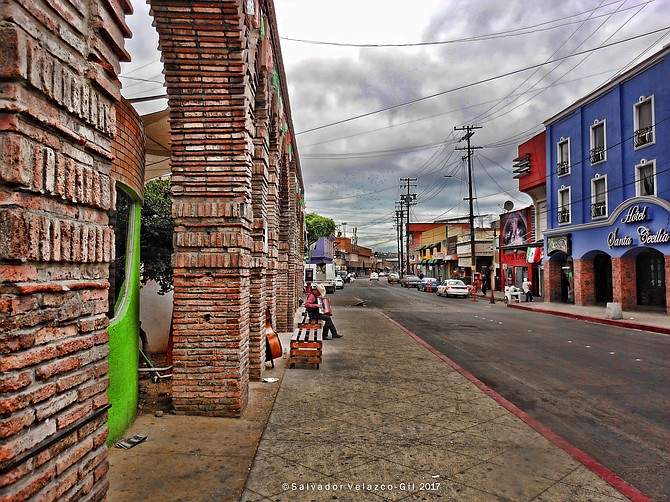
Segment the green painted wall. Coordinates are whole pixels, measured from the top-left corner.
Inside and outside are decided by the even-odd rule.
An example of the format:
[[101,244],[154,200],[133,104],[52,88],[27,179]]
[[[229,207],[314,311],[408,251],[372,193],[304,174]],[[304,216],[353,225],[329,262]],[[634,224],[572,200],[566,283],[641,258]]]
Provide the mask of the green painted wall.
[[140,299],[140,227],[141,206],[139,202],[135,202],[130,205],[126,259],[126,277],[114,310],[115,314],[108,328],[110,339],[109,344],[110,352],[108,356],[110,385],[107,390],[109,401],[112,406],[108,413],[108,423],[109,435],[107,443],[111,444],[122,436],[135,419],[138,402],[139,319]]

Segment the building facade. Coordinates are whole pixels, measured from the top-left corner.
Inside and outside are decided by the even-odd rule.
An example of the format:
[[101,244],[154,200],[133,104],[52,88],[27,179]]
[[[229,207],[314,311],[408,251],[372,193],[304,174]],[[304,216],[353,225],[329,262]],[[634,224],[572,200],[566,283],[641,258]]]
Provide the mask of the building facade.
[[624,310],[649,308],[667,311],[669,290],[667,278],[670,268],[670,176],[667,166],[670,156],[669,146],[670,89],[667,84],[670,74],[669,45],[662,50],[546,121],[547,175],[547,231],[545,235],[546,260],[544,264],[545,294],[547,300],[585,305],[618,302]]

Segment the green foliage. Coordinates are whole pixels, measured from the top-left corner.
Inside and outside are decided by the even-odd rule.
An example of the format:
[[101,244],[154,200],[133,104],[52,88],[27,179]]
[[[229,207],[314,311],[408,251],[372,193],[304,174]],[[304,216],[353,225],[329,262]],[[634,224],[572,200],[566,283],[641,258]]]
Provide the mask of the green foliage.
[[159,284],[159,294],[164,294],[173,289],[173,277],[171,261],[171,256],[173,252],[173,241],[174,221],[171,214],[171,195],[170,191],[171,183],[169,178],[152,180],[146,184],[144,205],[141,214],[141,240],[142,284],[146,284],[151,279]]
[[335,233],[336,226],[334,220],[323,217],[315,213],[309,213],[305,215],[306,237],[307,242],[306,243],[308,246],[312,244],[322,237],[329,237]]

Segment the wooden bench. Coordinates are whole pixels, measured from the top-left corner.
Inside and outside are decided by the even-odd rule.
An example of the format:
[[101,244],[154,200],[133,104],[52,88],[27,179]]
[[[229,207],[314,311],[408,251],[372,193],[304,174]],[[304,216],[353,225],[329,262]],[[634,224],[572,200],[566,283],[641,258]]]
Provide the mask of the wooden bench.
[[290,348],[289,367],[294,368],[296,363],[301,364],[315,364],[317,370],[322,360],[322,349],[323,341],[320,321],[310,321],[306,312],[303,313],[302,322],[299,322],[290,342]]

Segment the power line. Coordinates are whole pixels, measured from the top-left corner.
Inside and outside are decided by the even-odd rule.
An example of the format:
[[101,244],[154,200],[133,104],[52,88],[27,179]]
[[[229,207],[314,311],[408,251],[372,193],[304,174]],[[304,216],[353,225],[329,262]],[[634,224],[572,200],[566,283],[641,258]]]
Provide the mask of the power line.
[[[587,14],[612,5],[623,3],[618,0],[613,2],[576,14],[526,27],[510,30],[471,37],[441,41],[409,43],[377,44],[361,44],[338,42],[333,42],[301,39],[286,37],[279,37],[282,40],[314,45],[322,45],[340,47],[371,48],[414,47],[434,46],[491,40],[495,39],[520,36],[546,31],[573,24],[586,22],[583,20],[578,20],[552,26],[546,27],[542,29],[535,29],[554,23]],[[644,6],[656,0],[650,0],[640,4],[615,11],[618,13],[639,7],[640,5]],[[589,16],[588,20],[596,19],[605,16],[611,16],[611,14],[602,14],[597,16]]]

